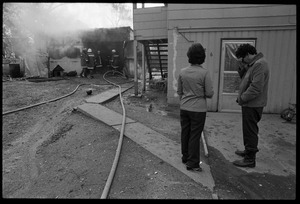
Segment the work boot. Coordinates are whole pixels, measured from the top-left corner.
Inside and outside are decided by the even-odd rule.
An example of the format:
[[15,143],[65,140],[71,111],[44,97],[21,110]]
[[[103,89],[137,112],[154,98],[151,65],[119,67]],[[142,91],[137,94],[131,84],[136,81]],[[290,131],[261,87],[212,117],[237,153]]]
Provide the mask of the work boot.
[[202,168],[201,167],[197,167],[193,168],[193,167],[186,166],[186,169],[190,171],[197,171],[202,172]]
[[237,160],[233,162],[234,165],[240,167],[249,167],[254,168],[256,165],[255,159],[253,159],[245,158],[241,160]]
[[244,151],[238,150],[236,150],[235,153],[236,154],[242,157],[245,157],[246,153],[245,154],[245,149]]
[[247,152],[242,160],[237,160],[233,162],[234,165],[240,167],[249,167],[254,168],[256,165],[255,158],[256,160],[256,151],[247,151]]

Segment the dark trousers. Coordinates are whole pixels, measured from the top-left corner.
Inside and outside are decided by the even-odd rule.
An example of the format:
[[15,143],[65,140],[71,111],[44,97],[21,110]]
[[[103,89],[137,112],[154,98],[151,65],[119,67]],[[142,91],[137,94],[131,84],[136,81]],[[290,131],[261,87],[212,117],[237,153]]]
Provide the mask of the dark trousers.
[[258,152],[258,131],[259,133],[258,123],[261,119],[263,110],[263,107],[242,107],[242,124],[243,136],[243,140],[246,152],[250,152],[250,154],[255,156],[255,153]]
[[187,165],[194,168],[195,167],[199,167],[200,159],[200,142],[201,134],[203,130],[205,122],[206,116],[206,112],[193,112],[184,110],[180,110],[181,133],[181,144],[182,160],[183,160],[187,161]]
[[94,74],[95,66],[93,67],[88,67],[87,70],[89,75],[93,75]]
[[83,67],[85,68],[82,68],[82,73],[81,71],[80,76],[85,77],[87,77],[87,67]]

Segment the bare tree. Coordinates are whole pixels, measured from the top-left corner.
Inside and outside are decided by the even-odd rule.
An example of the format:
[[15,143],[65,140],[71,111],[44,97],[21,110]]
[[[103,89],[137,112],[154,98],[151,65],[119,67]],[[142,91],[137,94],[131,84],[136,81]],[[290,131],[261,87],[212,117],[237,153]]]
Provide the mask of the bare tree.
[[30,41],[34,41],[36,33],[42,33],[46,34],[46,27],[50,24],[50,19],[55,20],[56,16],[52,14],[52,11],[61,6],[65,3],[4,3],[3,6],[3,55],[12,52],[12,41],[16,42],[23,45],[19,47],[21,52],[26,48]]
[[128,21],[132,19],[131,15],[131,11],[127,4],[121,3],[112,3],[111,6],[113,14],[110,18],[107,18],[112,24],[115,27],[119,27],[122,20],[123,21]]

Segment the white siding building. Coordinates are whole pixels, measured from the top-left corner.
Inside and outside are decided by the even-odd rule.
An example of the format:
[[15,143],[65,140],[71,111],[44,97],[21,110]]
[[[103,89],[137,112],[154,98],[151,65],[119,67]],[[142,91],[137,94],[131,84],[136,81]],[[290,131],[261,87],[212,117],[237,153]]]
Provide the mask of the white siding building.
[[268,61],[270,70],[270,76],[268,98],[268,103],[264,111],[267,113],[279,113],[291,103],[296,103],[296,5],[256,4],[167,4],[166,6],[154,8],[138,8],[134,7],[133,13],[134,39],[146,46],[151,42],[167,42],[167,74],[168,72],[167,99],[169,104],[179,104],[179,99],[176,93],[177,87],[177,79],[180,69],[189,65],[186,54],[189,47],[192,43],[197,42],[201,43],[206,49],[206,59],[204,65],[210,72],[213,82],[214,90],[215,94],[212,99],[208,99],[209,111],[240,111],[240,107],[235,102],[237,94],[237,86],[239,82],[237,71],[232,69],[232,63],[234,63],[234,58],[231,54],[238,45],[242,43],[249,43],[254,45],[258,52],[262,52]]

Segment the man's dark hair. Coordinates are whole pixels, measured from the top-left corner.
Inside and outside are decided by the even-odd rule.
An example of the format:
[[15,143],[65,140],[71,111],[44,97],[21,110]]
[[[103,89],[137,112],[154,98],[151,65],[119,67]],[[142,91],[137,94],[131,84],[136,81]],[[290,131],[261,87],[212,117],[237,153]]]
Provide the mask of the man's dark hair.
[[247,54],[251,54],[252,55],[257,54],[256,48],[253,46],[249,44],[241,44],[237,49],[235,53],[236,57],[239,58],[244,58]]
[[199,43],[195,43],[193,44],[192,44],[188,50],[187,54],[188,58],[188,62],[192,64],[203,64],[205,60],[206,57],[205,50],[201,44]]

